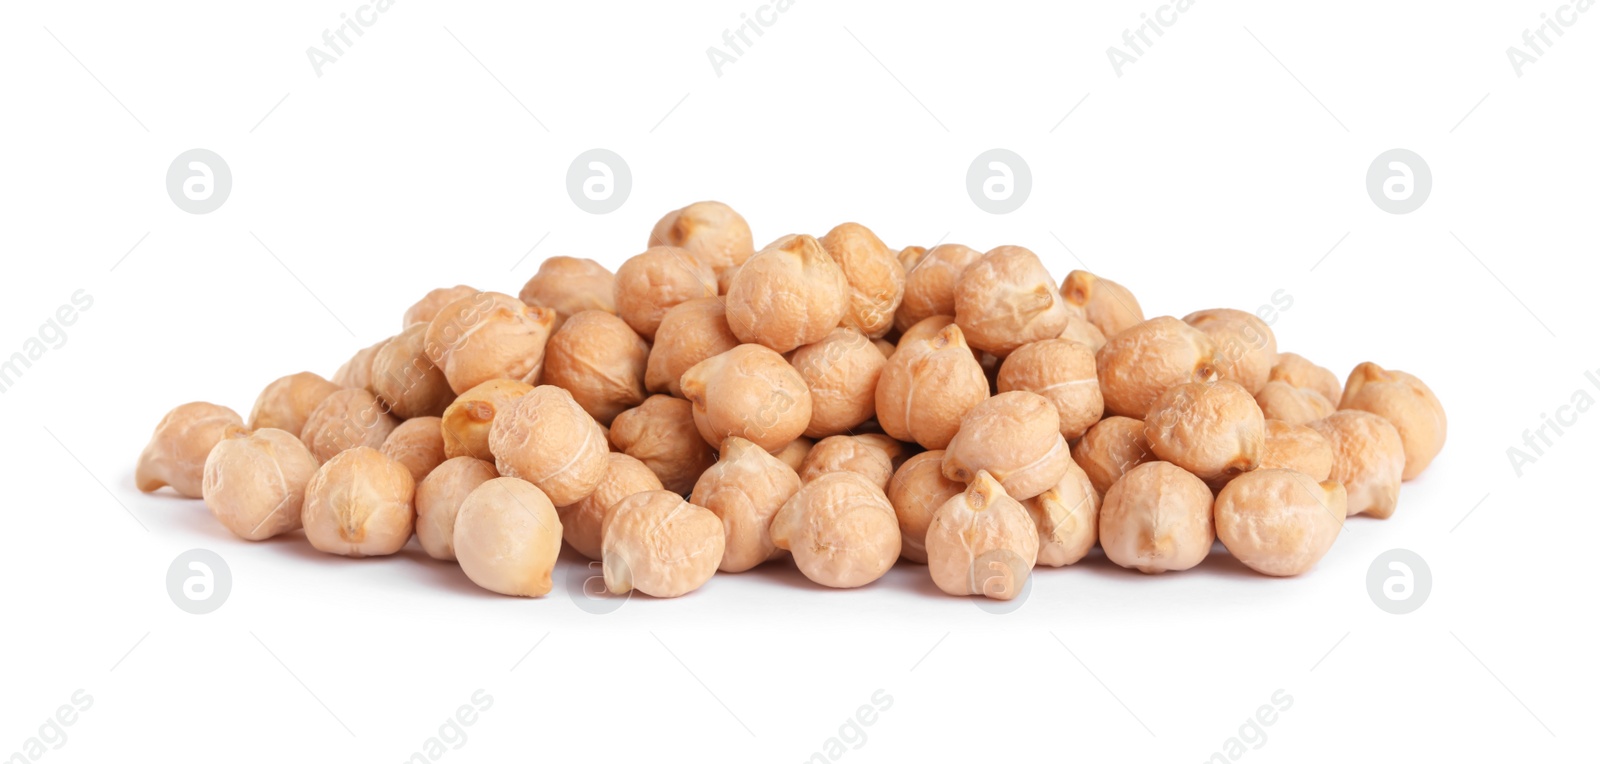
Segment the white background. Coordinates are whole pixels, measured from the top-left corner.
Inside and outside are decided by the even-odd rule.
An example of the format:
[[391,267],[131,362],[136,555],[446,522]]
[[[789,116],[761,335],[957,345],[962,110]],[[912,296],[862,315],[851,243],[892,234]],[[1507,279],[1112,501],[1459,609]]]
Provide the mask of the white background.
[[[6,503],[0,756],[11,756],[80,687],[95,700],[43,761],[405,761],[480,687],[495,701],[444,761],[807,761],[880,688],[894,701],[839,759],[854,762],[985,760],[1206,761],[1280,688],[1294,699],[1242,761],[1568,759],[1592,754],[1595,503],[1592,481],[1600,414],[1586,413],[1518,477],[1505,452],[1573,396],[1600,363],[1594,315],[1598,11],[1586,14],[1518,78],[1504,52],[1559,3],[1197,3],[1118,78],[1104,52],[1160,3],[984,3],[965,8],[801,0],[718,77],[705,52],[761,2],[450,5],[401,0],[318,78],[304,53],[359,3],[8,4],[0,13],[4,279],[0,283],[0,356],[15,352],[79,288],[94,305],[0,400]],[[1003,616],[937,593],[921,567],[903,566],[861,591],[821,590],[785,564],[715,580],[680,601],[631,600],[609,616],[582,611],[561,588],[540,601],[495,597],[413,547],[390,559],[348,560],[314,553],[299,535],[257,545],[233,539],[197,502],[135,492],[132,465],[157,419],[178,402],[209,399],[245,413],[266,381],[304,368],[328,375],[355,350],[399,331],[401,311],[430,288],[460,283],[515,293],[546,255],[590,256],[612,267],[639,251],[660,214],[697,199],[723,199],[746,215],[759,243],[856,219],[895,247],[939,241],[1032,247],[1058,277],[1083,266],[1131,286],[1150,316],[1223,306],[1253,310],[1283,289],[1294,301],[1274,325],[1279,343],[1343,374],[1365,359],[1421,375],[1448,407],[1450,440],[1429,472],[1406,486],[1393,519],[1355,518],[1318,568],[1292,581],[1255,576],[1223,554],[1186,573],[1147,577],[1095,560],[1038,572],[1023,607]],[[164,576],[176,554],[199,546],[221,554],[235,579],[230,599],[213,615],[187,615],[168,601]],[[995,146],[1018,152],[1032,166],[1033,195],[1015,214],[985,214],[965,194],[967,164]],[[1430,599],[1412,615],[1387,615],[1367,598],[1366,571],[1378,553],[1397,547],[1420,553],[1434,574]],[[568,163],[594,146],[616,151],[632,166],[632,196],[610,215],[582,213],[564,191]],[[1379,211],[1363,187],[1372,158],[1396,146],[1417,151],[1433,169],[1431,198],[1407,216]],[[230,164],[235,187],[219,211],[191,216],[168,199],[163,178],[174,156],[200,146]]]

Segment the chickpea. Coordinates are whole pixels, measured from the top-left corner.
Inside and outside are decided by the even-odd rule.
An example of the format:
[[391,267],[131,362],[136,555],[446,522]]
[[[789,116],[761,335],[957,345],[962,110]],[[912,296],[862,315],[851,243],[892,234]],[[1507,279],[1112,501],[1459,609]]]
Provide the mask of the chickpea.
[[927,565],[934,582],[945,593],[959,596],[980,595],[999,600],[1012,600],[1022,591],[1037,559],[1040,541],[1033,519],[1018,501],[1011,497],[987,471],[979,470],[964,492],[947,500],[934,514],[926,534]]
[[1038,565],[1057,567],[1073,564],[1084,558],[1095,545],[1098,530],[1099,498],[1092,483],[1083,469],[1073,463],[1058,483],[1036,497],[1020,502],[1035,524],[1039,538]]
[[663,490],[661,481],[649,467],[637,459],[622,453],[614,452],[608,454],[606,471],[595,491],[574,504],[556,508],[561,520],[563,537],[572,548],[589,559],[597,561],[602,560],[602,529],[606,513],[619,501],[639,492]]
[[668,213],[653,227],[648,246],[668,245],[685,249],[712,268],[720,285],[725,287],[732,273],[754,253],[753,235],[745,219],[725,203],[713,201],[701,201]]
[[617,448],[647,465],[659,478],[665,490],[684,495],[690,493],[700,475],[715,462],[716,454],[707,444],[696,424],[692,404],[685,400],[664,395],[652,395],[639,406],[622,413],[613,422],[610,437]]
[[798,473],[810,451],[814,448],[815,443],[811,438],[801,437],[791,442],[774,455]]
[[1071,312],[1044,265],[1034,253],[1022,247],[1002,246],[989,251],[961,273],[955,291],[955,320],[973,347],[1001,358],[1027,343],[1061,336]]
[[1128,471],[1155,458],[1145,434],[1146,426],[1144,421],[1128,417],[1110,416],[1090,428],[1072,449],[1074,460],[1088,475],[1096,491],[1102,496]]
[[1099,517],[1099,538],[1107,558],[1119,565],[1149,574],[1186,570],[1200,563],[1209,553],[1214,537],[1211,491],[1203,480],[1170,463],[1156,461],[1139,465],[1122,476],[1105,494]]
[[1145,321],[1141,306],[1129,290],[1117,283],[1082,270],[1074,270],[1068,274],[1061,287],[1061,292],[1068,303],[1078,309],[1106,338],[1110,338],[1124,330]]
[[598,310],[614,314],[618,313],[615,298],[615,277],[610,270],[592,259],[560,256],[545,259],[535,275],[526,282],[518,296],[521,301],[529,305],[543,307],[555,311],[554,327],[559,328],[570,317],[586,310]]
[[1277,349],[1275,337],[1268,324],[1253,314],[1233,309],[1213,309],[1190,313],[1183,321],[1211,337],[1214,349],[1214,367],[1221,378],[1239,383],[1253,396],[1265,385],[1277,360]]
[[1146,418],[1146,436],[1156,457],[1176,465],[1205,480],[1228,477],[1258,468],[1263,447],[1265,419],[1258,405],[1243,387],[1232,381],[1220,380],[1184,384],[1170,388],[1153,403]]
[[387,436],[380,449],[382,453],[406,467],[416,483],[420,483],[434,469],[444,462],[446,458],[440,417],[418,417],[401,423]]
[[724,438],[734,435],[750,440],[770,452],[779,450],[804,432],[812,417],[812,400],[803,378],[781,355],[761,345],[745,344],[701,362],[685,372],[680,382],[684,395],[693,405],[694,422],[707,443],[720,444]]
[[1106,408],[1110,413],[1142,419],[1159,396],[1169,388],[1194,381],[1202,381],[1214,375],[1213,358],[1214,346],[1209,336],[1172,317],[1162,316],[1139,323],[1110,338],[1097,355],[1097,371]]
[[941,467],[945,452],[941,450],[932,450],[918,454],[905,461],[890,479],[887,496],[895,512],[902,539],[901,555],[911,562],[926,563],[928,559],[925,544],[926,535],[934,514],[946,501],[963,493],[966,489],[966,484],[950,480],[943,475]]
[[266,427],[249,433],[235,426],[209,453],[204,466],[202,492],[207,506],[215,517],[234,534],[246,540],[259,541],[299,529],[306,486],[320,465],[298,438],[285,430]]
[[454,302],[442,309],[428,326],[425,343],[428,356],[443,372],[452,390],[459,394],[492,379],[517,379],[532,385],[537,383],[541,373],[546,345],[554,326],[556,313],[548,308],[529,305],[505,294],[486,292]]
[[380,448],[389,435],[399,424],[399,420],[388,413],[380,400],[366,389],[346,388],[330,395],[309,415],[300,435],[301,439],[319,461],[324,463],[340,452],[357,447]]
[[510,476],[487,480],[471,492],[461,504],[453,532],[453,543],[457,559],[468,578],[484,589],[511,596],[542,597],[552,589],[552,573],[560,551],[562,534],[561,523],[549,497],[533,484]]
[[871,339],[881,337],[893,328],[896,312],[904,296],[906,276],[904,269],[895,255],[871,230],[857,223],[844,223],[831,230],[818,241],[844,273],[848,292],[848,305],[843,320],[845,326],[855,328]]
[[1059,482],[1072,462],[1070,451],[1061,433],[1055,406],[1042,396],[1026,391],[1004,392],[978,403],[962,418],[959,431],[947,446],[942,468],[946,477],[959,482],[971,482],[978,473],[987,472],[1001,484],[1012,498],[1020,500],[1032,498]]
[[306,486],[302,520],[308,542],[319,551],[351,557],[385,556],[399,552],[411,537],[414,525],[414,481],[406,467],[371,448],[360,446],[339,452],[322,464]]
[[813,582],[833,588],[853,588],[872,583],[887,572],[901,552],[901,539],[895,512],[883,491],[869,480],[854,472],[835,472],[823,475],[801,487],[783,506],[773,518],[770,533],[776,547],[791,552],[800,571]]
[[605,516],[603,528],[602,569],[607,589],[614,594],[622,594],[636,589],[653,597],[668,598],[678,597],[698,589],[714,575],[724,555],[725,534],[722,522],[709,510],[687,502],[678,494],[663,489],[633,494],[617,502]]
[[425,351],[427,325],[418,323],[411,326],[382,346],[373,359],[370,389],[396,417],[403,419],[440,415],[456,396],[443,372],[438,368]]
[[1301,356],[1293,353],[1279,353],[1277,362],[1269,374],[1269,380],[1281,381],[1298,388],[1314,391],[1326,399],[1336,409],[1342,400],[1342,388],[1338,377],[1331,371],[1315,364]]
[[729,437],[723,441],[719,461],[702,474],[695,484],[690,503],[709,509],[722,521],[725,531],[724,553],[719,568],[723,572],[736,573],[748,570],[778,555],[770,534],[771,521],[783,504],[801,488],[801,480],[794,470],[750,441],[737,437]]
[[841,471],[856,472],[886,491],[892,475],[903,460],[905,449],[899,441],[880,434],[830,436],[818,441],[808,453],[798,473],[802,482],[810,482],[824,474]]
[[575,503],[595,491],[605,472],[609,448],[600,426],[581,408],[567,391],[555,386],[540,385],[497,414],[490,428],[489,445],[500,475],[526,480],[541,490],[553,504],[564,506]]
[[371,371],[372,361],[377,352],[390,340],[384,339],[359,351],[336,371],[331,380],[334,384],[348,388],[368,388],[371,383]]
[[1259,469],[1288,469],[1307,475],[1315,482],[1326,480],[1331,476],[1334,455],[1331,442],[1314,428],[1301,424],[1294,424],[1269,418],[1265,424],[1265,437]]
[[1107,337],[1099,328],[1082,316],[1070,315],[1060,338],[1066,340],[1070,340],[1088,346],[1092,353],[1097,353],[1107,343]]
[[[895,349],[913,347],[916,342],[925,342],[933,340],[944,329],[955,324],[954,316],[950,315],[937,315],[923,319],[904,331],[898,341]],[[975,360],[983,354],[973,348],[971,351]]]
[[1436,395],[1417,377],[1402,371],[1386,370],[1376,364],[1368,362],[1357,365],[1345,385],[1339,408],[1368,411],[1386,419],[1397,429],[1404,447],[1405,461],[1402,480],[1411,480],[1420,474],[1442,449],[1446,437],[1447,425],[1444,409]]
[[1294,424],[1304,424],[1325,417],[1335,411],[1335,406],[1314,390],[1299,388],[1279,380],[1270,380],[1256,393],[1256,400],[1266,417]]
[[685,249],[673,246],[654,246],[624,262],[617,272],[614,287],[614,297],[618,314],[644,339],[652,341],[664,315],[671,307],[693,299],[718,296],[716,277],[711,268]]
[[734,348],[741,343],[728,326],[723,300],[717,296],[686,301],[670,308],[663,316],[648,356],[644,385],[651,392],[667,392],[675,396],[681,396],[680,378],[684,372],[701,361]]
[[963,271],[984,254],[977,250],[958,244],[940,244],[925,252],[912,263],[901,262],[906,270],[904,297],[895,317],[895,327],[904,332],[917,323],[932,316],[944,315],[954,317],[956,286]]
[[432,290],[405,311],[403,316],[402,329],[417,323],[430,323],[443,308],[459,300],[477,295],[480,291],[467,285],[457,285]]
[[203,476],[206,460],[212,448],[235,428],[244,429],[244,422],[236,412],[224,406],[203,402],[181,404],[169,412],[160,420],[138,461],[135,478],[137,488],[144,493],[154,492],[164,486],[171,486],[178,494],[190,498],[201,498],[203,494]]
[[752,256],[733,276],[728,286],[725,300],[727,321],[732,331],[742,342],[760,344],[780,353],[785,353],[800,346],[820,341],[843,320],[848,307],[847,282],[844,273],[815,238],[807,235],[791,235],[782,238]]
[[896,352],[885,365],[875,392],[875,408],[878,422],[886,433],[897,440],[915,442],[928,449],[945,449],[960,428],[963,415],[989,396],[990,386],[982,368],[967,345],[962,328],[953,324],[942,329],[930,339],[903,340]]
[[1404,446],[1397,429],[1386,419],[1366,411],[1347,409],[1308,424],[1330,441],[1334,455],[1330,478],[1343,484],[1348,492],[1348,515],[1368,514],[1381,519],[1391,517],[1396,508],[1405,463]]
[[879,350],[880,354],[886,359],[892,355],[895,349],[895,344],[881,338],[872,341],[875,348]]
[[535,388],[532,384],[510,379],[494,379],[482,383],[461,394],[445,411],[441,418],[441,428],[445,457],[468,456],[492,463],[494,457],[489,447],[489,434],[495,417],[499,411],[509,408],[518,399]]
[[1061,436],[1069,440],[1079,438],[1092,426],[1101,420],[1104,410],[1104,402],[1097,377],[1094,354],[1088,346],[1066,339],[1051,339],[1027,344],[1019,348],[1005,359],[999,369],[996,382],[999,392],[1028,391],[1042,395],[1054,405],[1059,416]]
[[591,310],[575,314],[552,335],[547,346],[542,382],[567,389],[584,410],[602,424],[609,426],[618,414],[643,402],[648,394],[645,388],[645,373],[650,346],[621,319],[605,311]]
[[929,250],[924,247],[912,245],[902,248],[895,256],[902,267],[907,273],[926,255]]
[[499,476],[493,463],[468,456],[458,456],[447,460],[432,471],[417,485],[415,496],[416,524],[415,532],[421,546],[432,559],[455,562],[454,531],[460,509],[467,496],[484,483]]
[[879,349],[858,330],[840,326],[818,342],[800,347],[793,352],[789,361],[801,377],[810,393],[812,401],[811,417],[804,433],[807,437],[820,438],[850,431],[873,417],[875,410],[875,390],[887,359]]
[[311,372],[301,372],[277,379],[268,385],[257,398],[249,416],[249,429],[254,430],[268,428],[279,429],[298,437],[310,412],[328,396],[343,388]]
[[1263,469],[1238,476],[1222,489],[1215,501],[1216,534],[1233,556],[1253,570],[1270,576],[1294,576],[1309,570],[1325,555],[1342,529],[1348,500],[1344,486],[1330,479],[1319,483],[1306,474],[1284,469]]

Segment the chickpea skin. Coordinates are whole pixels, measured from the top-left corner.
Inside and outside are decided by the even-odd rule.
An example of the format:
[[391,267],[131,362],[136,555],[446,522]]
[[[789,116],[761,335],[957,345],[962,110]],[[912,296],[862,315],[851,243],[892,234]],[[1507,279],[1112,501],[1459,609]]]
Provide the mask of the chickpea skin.
[[885,365],[875,392],[875,409],[878,421],[885,433],[898,440],[917,443],[926,449],[944,449],[956,435],[964,415],[989,396],[990,386],[982,368],[967,345],[961,328],[953,324],[943,328],[929,340],[905,339]]
[[575,504],[556,508],[561,520],[563,537],[579,554],[599,562],[602,558],[602,529],[606,513],[618,502],[637,493],[662,490],[662,482],[649,467],[637,459],[622,453],[612,452],[607,455],[607,469],[595,491]]
[[635,332],[648,341],[652,341],[666,311],[674,306],[693,299],[717,296],[716,278],[710,267],[685,249],[673,246],[655,246],[625,261],[617,271],[614,288],[614,298],[618,313]]
[[774,516],[770,531],[775,547],[791,552],[801,573],[815,583],[834,588],[855,588],[876,581],[888,571],[901,552],[901,539],[895,512],[883,491],[867,479],[853,472],[836,472],[823,475],[801,487]]
[[1314,390],[1296,387],[1279,380],[1270,380],[1257,393],[1255,398],[1267,419],[1275,419],[1294,424],[1305,424],[1325,417],[1335,411],[1335,406]]
[[1104,412],[1104,402],[1097,377],[1094,354],[1090,347],[1069,340],[1050,339],[1024,345],[1007,357],[1001,365],[996,379],[998,392],[1027,391],[1042,395],[1055,406],[1060,420],[1060,435],[1069,440],[1079,438],[1092,426],[1100,421]]
[[440,415],[456,396],[444,374],[424,351],[428,324],[414,324],[382,346],[373,358],[371,390],[395,416],[401,419]]
[[650,247],[665,245],[684,248],[711,267],[720,286],[725,288],[732,273],[754,253],[753,236],[746,220],[728,205],[718,201],[701,201],[668,213],[654,226],[648,243]]
[[947,500],[933,515],[926,537],[928,568],[935,584],[945,593],[959,596],[980,595],[999,600],[1013,600],[1023,589],[1037,558],[1040,542],[1034,520],[1018,501],[1011,497],[987,471],[980,470],[964,492]]
[[432,290],[405,311],[403,316],[402,329],[417,323],[430,323],[443,308],[459,300],[471,297],[479,293],[479,290],[467,285],[456,285]]
[[282,430],[298,437],[310,413],[327,397],[343,387],[310,372],[302,372],[279,378],[268,385],[257,398],[249,416],[249,430],[269,428]]
[[533,385],[510,379],[496,379],[484,382],[462,393],[445,411],[441,418],[441,428],[446,458],[468,456],[492,463],[494,457],[489,447],[489,434],[497,412],[507,409],[518,399],[534,389]]
[[963,271],[982,256],[983,252],[958,244],[940,244],[927,251],[911,264],[903,264],[906,269],[904,297],[895,317],[895,327],[903,332],[918,322],[932,316],[943,315],[954,317],[956,286]]
[[782,238],[752,256],[733,276],[728,286],[725,300],[727,321],[733,333],[743,342],[763,345],[779,353],[786,353],[800,346],[820,341],[844,320],[848,308],[847,281],[844,273],[815,238],[807,235],[790,235]]
[[942,473],[943,450],[932,450],[918,454],[905,461],[892,477],[886,494],[895,512],[902,539],[901,555],[910,562],[926,563],[928,559],[925,544],[926,535],[934,514],[946,501],[963,493],[966,489],[966,484],[950,480]]
[[416,522],[415,532],[421,546],[432,559],[455,562],[454,529],[462,503],[478,486],[499,476],[493,463],[468,456],[458,456],[445,461],[426,476],[417,486],[415,496]]
[[1145,321],[1141,306],[1130,291],[1120,284],[1081,270],[1074,270],[1068,274],[1061,287],[1061,292],[1068,303],[1077,309],[1107,338],[1113,337],[1125,329]]
[[1402,480],[1410,480],[1421,474],[1442,449],[1446,438],[1447,426],[1445,412],[1437,396],[1417,377],[1402,371],[1386,370],[1376,364],[1368,362],[1357,365],[1345,385],[1339,408],[1369,411],[1389,421],[1399,433],[1404,447],[1405,463]]
[[730,573],[743,572],[779,555],[770,535],[771,520],[787,500],[801,488],[801,479],[792,468],[750,441],[734,436],[723,441],[719,461],[702,474],[695,484],[690,501],[693,505],[705,507],[721,519],[725,533],[725,547],[719,570]]
[[282,429],[265,428],[247,432],[240,428],[229,428],[228,433],[210,452],[205,462],[202,490],[207,507],[218,520],[234,534],[246,540],[259,541],[299,529],[306,487],[319,465],[308,449],[293,435]]
[[1265,439],[1259,469],[1290,469],[1309,476],[1316,482],[1327,480],[1331,474],[1334,456],[1331,442],[1318,431],[1309,426],[1268,419],[1265,424]]
[[811,438],[801,437],[791,442],[775,454],[778,459],[797,472],[803,465],[805,459],[814,447],[815,443]]
[[958,280],[955,296],[955,319],[971,346],[1002,358],[1022,345],[1035,341],[1059,337],[1064,329],[1071,311],[1044,265],[1034,253],[1022,247],[1002,246],[989,251],[963,271]]
[[453,544],[458,562],[468,578],[484,589],[511,596],[542,597],[552,589],[552,574],[560,549],[562,534],[561,523],[549,498],[535,485],[516,478],[502,477],[486,481],[471,492],[461,504],[453,532]]
[[1311,362],[1298,354],[1280,352],[1269,376],[1269,381],[1281,381],[1298,388],[1316,392],[1328,401],[1336,410],[1342,400],[1342,388],[1338,377],[1332,371]]
[[235,428],[244,429],[244,422],[236,412],[224,406],[203,402],[193,402],[180,405],[169,412],[160,420],[138,461],[135,477],[136,487],[143,492],[152,492],[169,485],[181,496],[200,499],[203,495],[203,475],[206,461],[211,449]]
[[1106,408],[1109,413],[1142,419],[1159,396],[1169,388],[1194,381],[1202,381],[1213,376],[1213,344],[1209,336],[1170,316],[1161,316],[1135,325],[1110,338],[1097,355],[1097,371]]
[[381,347],[390,340],[385,339],[358,351],[338,369],[330,379],[334,384],[347,388],[368,388],[371,383],[371,370],[373,358]]
[[1097,354],[1107,341],[1106,335],[1096,326],[1085,318],[1077,315],[1070,315],[1060,338],[1066,340],[1070,340],[1088,346],[1092,354]]
[[1117,480],[1130,470],[1155,458],[1145,434],[1145,421],[1128,417],[1110,416],[1090,428],[1072,449],[1074,460],[1085,472],[1096,490],[1102,497]]
[[948,445],[942,467],[945,477],[960,482],[971,482],[978,473],[987,472],[1002,485],[1012,498],[1022,500],[1032,498],[1059,482],[1072,462],[1070,451],[1061,433],[1055,406],[1042,396],[1028,391],[1003,392],[974,406],[962,419],[960,429]]
[[819,342],[800,347],[793,352],[789,362],[800,375],[811,395],[812,401],[811,419],[804,433],[807,437],[821,438],[850,431],[872,418],[875,412],[875,391],[887,359],[871,341],[858,330],[840,326]]
[[716,454],[703,437],[695,421],[692,404],[686,400],[663,395],[652,395],[639,406],[622,413],[614,420],[610,434],[611,441],[623,452],[643,462],[657,475],[665,489],[684,496],[689,493],[702,473],[715,462]]
[[1099,538],[1107,558],[1118,565],[1148,574],[1186,570],[1200,563],[1208,555],[1214,538],[1213,497],[1205,482],[1175,465],[1159,461],[1142,464],[1123,475],[1105,494],[1099,518]]
[[416,483],[420,483],[434,469],[446,460],[440,417],[418,417],[401,423],[386,438],[380,449],[382,453],[406,467]]
[[650,346],[621,319],[605,311],[591,310],[575,314],[552,335],[547,345],[542,382],[567,389],[581,407],[603,425],[609,426],[618,414],[643,402],[648,394],[645,388],[645,373]]
[[542,369],[546,344],[553,330],[557,313],[548,308],[529,305],[506,294],[486,292],[454,302],[442,309],[428,327],[424,346],[429,358],[442,370],[452,390],[459,394],[492,379],[515,379],[531,384],[537,384]]
[[560,256],[545,259],[534,276],[529,279],[519,293],[519,299],[529,305],[547,308],[556,312],[553,327],[558,328],[570,317],[586,310],[597,310],[617,314],[615,299],[615,277],[611,271],[592,259]]
[[1396,428],[1387,420],[1370,412],[1355,410],[1340,410],[1324,419],[1308,424],[1331,442],[1334,455],[1330,478],[1343,484],[1347,490],[1349,515],[1368,514],[1381,519],[1391,517],[1397,505],[1405,461],[1403,442]]
[[1021,502],[1035,523],[1039,539],[1038,565],[1057,567],[1074,564],[1084,558],[1094,546],[1098,536],[1099,497],[1086,473],[1073,463],[1059,482],[1036,497]]
[[854,472],[867,478],[882,489],[886,489],[895,470],[903,460],[904,446],[898,441],[881,434],[864,434],[851,436],[843,435],[831,436],[818,441],[808,453],[798,474],[802,482],[810,482],[824,474],[840,471]]
[[1243,387],[1232,381],[1221,380],[1189,383],[1170,388],[1155,401],[1146,418],[1146,436],[1156,457],[1179,466],[1204,480],[1224,478],[1252,470],[1259,466],[1264,439],[1264,417],[1258,405]]
[[311,412],[300,435],[301,439],[319,461],[324,463],[340,452],[357,447],[380,448],[389,435],[399,424],[399,420],[388,413],[383,404],[376,396],[364,389],[346,388],[329,396]]
[[638,493],[618,501],[606,515],[603,528],[602,569],[607,589],[615,595],[635,590],[660,599],[678,597],[698,589],[715,574],[723,556],[725,540],[723,524],[711,511],[687,502],[679,494],[659,490]]
[[350,557],[384,556],[398,552],[411,537],[414,525],[414,482],[404,466],[371,448],[363,446],[339,452],[321,466],[306,486],[302,517],[307,540],[318,551]]
[[896,312],[904,296],[905,284],[905,271],[893,252],[869,229],[857,223],[843,223],[831,230],[818,241],[844,273],[848,292],[848,304],[843,320],[845,326],[857,329],[869,338],[882,337],[893,328]]
[[1343,527],[1347,502],[1345,487],[1338,482],[1330,480],[1318,483],[1309,476],[1291,470],[1263,469],[1238,476],[1222,489],[1215,501],[1216,534],[1233,556],[1252,570],[1271,576],[1295,576],[1310,570],[1327,552]]
[[1210,309],[1189,314],[1182,320],[1211,337],[1214,349],[1214,367],[1221,378],[1239,383],[1253,396],[1267,383],[1272,368],[1277,362],[1277,349],[1275,336],[1266,322],[1251,313],[1230,309]]
[[604,475],[609,448],[600,425],[581,408],[567,391],[551,385],[539,385],[496,416],[490,429],[489,444],[501,476],[522,478],[537,487],[555,504],[563,506],[575,503],[593,492]]
[[745,344],[701,362],[685,372],[680,382],[684,395],[692,403],[695,424],[708,444],[720,444],[725,437],[738,436],[750,440],[770,452],[776,451],[803,434],[812,417],[812,399],[804,379],[781,355],[761,345]]
[[680,379],[683,373],[701,361],[732,349],[741,344],[727,324],[725,307],[720,297],[709,297],[686,301],[671,308],[664,314],[649,352],[645,375],[645,386],[648,391],[656,393],[666,392],[681,397]]

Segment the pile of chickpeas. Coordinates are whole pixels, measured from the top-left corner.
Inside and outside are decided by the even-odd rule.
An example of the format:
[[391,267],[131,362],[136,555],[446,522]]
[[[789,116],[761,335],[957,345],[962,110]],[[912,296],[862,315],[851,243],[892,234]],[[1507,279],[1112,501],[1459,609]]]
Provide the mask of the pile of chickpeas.
[[725,203],[699,202],[666,214],[650,232],[649,247],[611,272],[591,259],[548,258],[517,296],[458,286],[433,290],[404,312],[401,332],[357,353],[329,379],[306,371],[270,382],[245,420],[224,405],[181,404],[162,419],[137,465],[137,487],[200,498],[234,535],[256,541],[302,529],[313,548],[351,558],[395,554],[415,536],[429,557],[453,561],[479,586],[511,596],[547,595],[562,543],[601,565],[608,591],[674,598],[696,590],[718,572],[739,573],[788,555],[808,579],[827,587],[860,587],[879,579],[900,559],[924,566],[939,589],[952,595],[1017,596],[1035,566],[1072,566],[1099,545],[1110,562],[1146,573],[1187,570],[1204,560],[1218,539],[1245,566],[1269,576],[1293,576],[1311,569],[1333,544],[1348,515],[1391,516],[1403,482],[1420,474],[1443,447],[1447,420],[1438,398],[1413,375],[1363,362],[1344,382],[1300,355],[1279,352],[1270,326],[1251,313],[1222,308],[1148,319],[1127,287],[1075,270],[1058,286],[1035,253],[1015,245],[980,251],[954,243],[892,250],[863,225],[845,222],[822,236],[788,235],[757,251],[747,222]]

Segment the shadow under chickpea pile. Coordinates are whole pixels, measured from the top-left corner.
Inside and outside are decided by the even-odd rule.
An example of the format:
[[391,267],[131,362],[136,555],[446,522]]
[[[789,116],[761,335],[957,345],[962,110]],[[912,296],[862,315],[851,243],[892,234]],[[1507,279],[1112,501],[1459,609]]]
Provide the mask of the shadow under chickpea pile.
[[696,590],[719,571],[735,575],[788,554],[807,579],[832,588],[868,586],[900,560],[922,565],[944,593],[1011,599],[1036,566],[1072,566],[1099,544],[1115,564],[1147,573],[1188,570],[1209,555],[1216,538],[1247,567],[1272,577],[1303,574],[1328,551],[1349,515],[1391,516],[1403,482],[1419,475],[1443,447],[1447,420],[1438,398],[1415,376],[1363,362],[1345,381],[1298,355],[1279,352],[1269,326],[1253,314],[1224,308],[1148,319],[1128,288],[1076,270],[1059,287],[1035,253],[1013,245],[982,252],[959,244],[891,249],[863,225],[845,222],[822,236],[788,235],[757,251],[745,219],[722,202],[699,202],[669,213],[651,230],[648,248],[611,272],[593,260],[553,256],[515,296],[459,286],[434,290],[404,312],[400,333],[359,351],[329,378],[302,371],[267,384],[248,417],[212,403],[185,403],[163,417],[137,466],[138,488],[200,498],[231,532],[255,541],[301,529],[316,550],[354,557],[395,554],[415,536],[428,556],[457,562],[473,583],[506,595],[545,596],[563,542],[601,564],[608,591],[674,598]]

